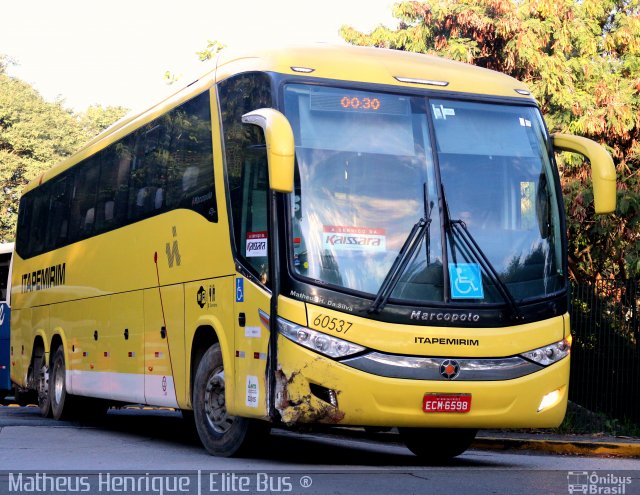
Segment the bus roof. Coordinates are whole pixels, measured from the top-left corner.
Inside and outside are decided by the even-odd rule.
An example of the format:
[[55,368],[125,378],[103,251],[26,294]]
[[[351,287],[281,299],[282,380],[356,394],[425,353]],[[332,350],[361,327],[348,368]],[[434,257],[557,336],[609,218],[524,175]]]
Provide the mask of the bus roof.
[[127,115],[90,141],[76,153],[57,164],[27,185],[23,193],[48,180],[180,104],[188,100],[219,81],[240,73],[252,71],[265,71],[316,78],[349,81],[492,96],[519,98],[534,101],[527,87],[516,79],[498,72],[430,55],[380,48],[318,43],[311,45],[282,47],[249,52],[236,52],[224,50],[217,56],[216,67],[178,91],[171,94],[152,107],[144,111]]

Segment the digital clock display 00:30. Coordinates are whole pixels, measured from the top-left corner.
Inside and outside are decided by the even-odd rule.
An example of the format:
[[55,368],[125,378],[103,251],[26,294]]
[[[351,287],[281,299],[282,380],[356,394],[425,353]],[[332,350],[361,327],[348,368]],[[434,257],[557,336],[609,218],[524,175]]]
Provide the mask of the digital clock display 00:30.
[[345,109],[357,110],[372,111],[378,111],[381,107],[381,101],[377,98],[361,97],[344,95],[341,99],[340,102],[341,107]]

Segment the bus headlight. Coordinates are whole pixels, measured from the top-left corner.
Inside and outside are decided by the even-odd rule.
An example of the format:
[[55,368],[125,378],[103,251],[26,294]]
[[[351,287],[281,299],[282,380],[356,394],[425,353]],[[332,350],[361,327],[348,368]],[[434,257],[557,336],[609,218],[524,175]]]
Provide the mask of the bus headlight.
[[298,325],[278,317],[278,327],[279,333],[296,343],[314,351],[333,358],[341,358],[365,351],[365,347],[346,341],[342,339],[324,334],[303,326]]
[[553,344],[523,353],[521,356],[527,359],[543,366],[548,366],[560,360],[565,357],[570,353],[571,339],[567,338]]

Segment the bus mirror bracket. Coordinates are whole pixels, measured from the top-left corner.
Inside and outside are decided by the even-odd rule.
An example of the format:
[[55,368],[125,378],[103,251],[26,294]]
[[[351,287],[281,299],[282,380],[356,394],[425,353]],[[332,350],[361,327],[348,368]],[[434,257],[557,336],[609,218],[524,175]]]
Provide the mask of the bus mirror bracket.
[[613,161],[609,153],[599,144],[587,138],[566,134],[557,133],[552,135],[554,147],[556,151],[566,151],[580,154],[588,159],[591,165],[595,213],[600,214],[614,213],[616,206],[616,174]]
[[289,193],[293,191],[295,146],[293,132],[290,124],[285,116],[277,110],[269,108],[261,108],[248,113],[242,116],[242,123],[256,125],[262,128],[265,136],[269,174],[269,183],[272,190],[279,192]]

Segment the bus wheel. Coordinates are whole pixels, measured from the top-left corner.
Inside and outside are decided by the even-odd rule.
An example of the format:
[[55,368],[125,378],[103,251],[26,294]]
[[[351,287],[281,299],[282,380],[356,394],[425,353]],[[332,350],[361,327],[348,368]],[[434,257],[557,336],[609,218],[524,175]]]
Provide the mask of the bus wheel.
[[44,354],[35,359],[34,368],[36,375],[36,389],[38,406],[43,417],[50,417],[51,415],[50,399],[49,394],[49,369],[46,365]]
[[194,419],[198,435],[205,449],[212,455],[227,457],[239,455],[249,447],[255,433],[259,430],[259,426],[247,419],[228,415],[226,408],[224,368],[219,344],[215,344],[206,351],[198,365],[195,378],[193,396]]
[[50,368],[49,391],[51,408],[54,419],[60,419],[67,415],[65,409],[65,404],[68,400],[65,381],[66,373],[64,350],[61,345],[55,352]]
[[416,455],[425,461],[434,463],[445,462],[465,452],[470,446],[475,438],[477,429],[416,428],[399,428],[400,435],[407,448]]

